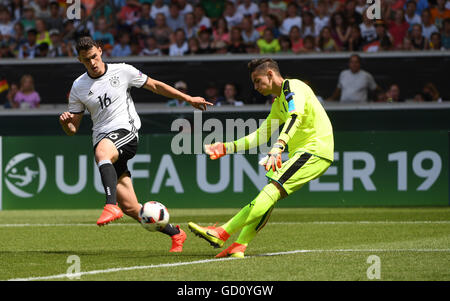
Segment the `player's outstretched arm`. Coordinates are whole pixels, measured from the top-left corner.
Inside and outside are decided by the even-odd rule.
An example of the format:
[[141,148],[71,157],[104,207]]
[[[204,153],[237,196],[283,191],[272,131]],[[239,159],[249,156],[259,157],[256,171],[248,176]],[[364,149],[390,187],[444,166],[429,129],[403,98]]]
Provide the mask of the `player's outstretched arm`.
[[157,94],[162,95],[169,98],[174,98],[185,101],[191,104],[195,108],[200,110],[205,111],[208,105],[214,105],[207,101],[202,97],[193,97],[182,92],[160,81],[155,80],[148,77],[147,81],[143,87]]
[[60,115],[59,119],[60,125],[61,123],[62,128],[67,135],[71,136],[75,135],[78,130],[79,127],[83,116],[83,114],[75,114],[68,112],[64,112]]

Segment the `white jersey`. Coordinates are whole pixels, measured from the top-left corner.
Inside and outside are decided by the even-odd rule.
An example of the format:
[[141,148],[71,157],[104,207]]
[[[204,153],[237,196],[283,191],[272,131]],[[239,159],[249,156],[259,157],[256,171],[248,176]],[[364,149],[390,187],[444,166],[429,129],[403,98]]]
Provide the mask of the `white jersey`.
[[93,144],[96,144],[110,132],[119,129],[126,129],[130,131],[137,137],[141,124],[140,119],[136,111],[130,92],[131,87],[141,87],[147,82],[147,76],[132,66],[124,63],[110,64],[105,64],[106,71],[101,77],[93,78],[86,72],[75,80],[70,91],[68,109],[72,113],[82,113],[87,109],[90,113],[93,124]]

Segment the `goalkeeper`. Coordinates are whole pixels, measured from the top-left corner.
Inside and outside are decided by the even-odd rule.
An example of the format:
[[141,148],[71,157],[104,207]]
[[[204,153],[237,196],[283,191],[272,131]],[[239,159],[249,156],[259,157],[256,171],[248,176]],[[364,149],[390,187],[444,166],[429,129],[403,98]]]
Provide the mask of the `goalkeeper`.
[[[280,124],[284,124],[278,139],[266,157],[261,160],[260,164],[265,166],[270,183],[266,185],[253,201],[243,208],[227,222],[219,227],[203,227],[191,222],[188,225],[192,232],[208,241],[212,245],[217,248],[223,247],[226,240],[233,234],[242,229],[236,241],[215,257],[243,257],[247,246],[266,223],[277,201],[286,197],[299,189],[309,181],[321,176],[333,162],[334,144],[332,127],[329,119],[324,109],[309,86],[297,79],[284,79],[281,75],[278,65],[274,60],[267,58],[253,59],[248,65],[252,81],[256,90],[263,95],[276,95],[269,115],[257,131],[235,141],[223,143],[219,142],[209,145],[205,145],[205,152],[214,160],[226,155],[247,150],[265,144],[276,129],[272,124],[273,119]],[[289,159],[282,164],[281,155],[287,146],[289,151]]]

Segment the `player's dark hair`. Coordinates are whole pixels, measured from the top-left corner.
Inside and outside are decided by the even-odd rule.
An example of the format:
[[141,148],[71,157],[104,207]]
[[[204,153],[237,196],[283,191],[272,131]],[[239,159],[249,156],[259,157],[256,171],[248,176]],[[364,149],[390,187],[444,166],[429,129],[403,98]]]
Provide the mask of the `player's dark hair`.
[[79,38],[76,45],[76,49],[79,54],[80,52],[81,51],[87,51],[93,47],[97,47],[99,46],[96,41],[95,41],[89,36],[84,36],[80,38]]
[[251,75],[254,71],[266,70],[269,69],[273,70],[279,74],[280,74],[280,70],[277,62],[270,58],[261,58],[259,59],[254,59],[248,63],[248,68]]

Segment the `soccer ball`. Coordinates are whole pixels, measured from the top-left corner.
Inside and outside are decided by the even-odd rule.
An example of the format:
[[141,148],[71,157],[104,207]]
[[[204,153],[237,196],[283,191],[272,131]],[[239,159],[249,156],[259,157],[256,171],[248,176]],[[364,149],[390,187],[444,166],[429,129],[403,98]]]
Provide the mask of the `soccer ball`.
[[139,213],[139,219],[143,227],[149,231],[153,232],[158,231],[162,229],[166,226],[169,221],[169,213],[166,207],[162,204],[158,202],[154,201],[149,201],[142,205],[141,209]]

